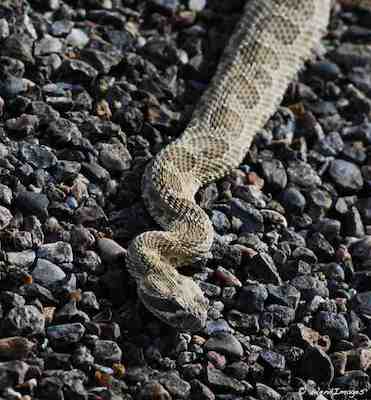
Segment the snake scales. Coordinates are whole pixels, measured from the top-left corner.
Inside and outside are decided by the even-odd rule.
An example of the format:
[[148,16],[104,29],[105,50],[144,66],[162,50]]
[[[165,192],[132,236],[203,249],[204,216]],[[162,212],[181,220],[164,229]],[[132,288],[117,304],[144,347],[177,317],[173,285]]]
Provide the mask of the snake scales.
[[[139,299],[152,313],[168,324],[182,330],[197,331],[205,325],[207,315],[208,303],[200,288],[192,278],[180,274],[177,269],[208,253],[213,242],[214,230],[206,213],[195,203],[194,196],[201,186],[225,176],[242,161],[256,133],[274,112],[282,99],[288,85],[325,31],[329,19],[331,0],[249,0],[246,5],[244,13],[232,36],[210,85],[197,107],[190,124],[180,137],[161,151],[147,166],[142,181],[143,198],[147,209],[164,231],[153,231],[142,233],[131,242],[128,249],[127,265],[130,273],[136,280]],[[342,0],[346,3],[369,3],[371,0]]]

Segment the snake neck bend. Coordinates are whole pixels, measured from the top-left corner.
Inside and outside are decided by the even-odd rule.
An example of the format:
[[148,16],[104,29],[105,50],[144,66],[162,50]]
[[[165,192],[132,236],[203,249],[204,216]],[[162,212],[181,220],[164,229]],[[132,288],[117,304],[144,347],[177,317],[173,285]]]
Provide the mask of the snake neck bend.
[[287,87],[325,31],[329,17],[331,0],[249,0],[241,20],[232,36],[212,81],[197,107],[190,124],[181,136],[158,154],[146,169],[143,179],[143,198],[148,211],[164,231],[146,232],[133,240],[128,249],[128,269],[137,281],[139,295],[147,308],[170,325],[191,329],[202,326],[206,319],[207,303],[198,287],[190,279],[179,274],[176,269],[207,253],[212,245],[214,231],[207,215],[195,202],[194,196],[200,187],[225,175],[241,163],[256,132],[261,129],[280,103]]

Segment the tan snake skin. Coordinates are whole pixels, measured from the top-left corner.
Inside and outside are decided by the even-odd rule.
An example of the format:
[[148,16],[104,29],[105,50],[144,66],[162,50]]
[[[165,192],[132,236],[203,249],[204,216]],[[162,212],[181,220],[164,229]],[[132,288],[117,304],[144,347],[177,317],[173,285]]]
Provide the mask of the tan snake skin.
[[139,298],[152,313],[168,324],[182,330],[197,331],[205,325],[207,315],[208,303],[200,288],[193,279],[180,274],[177,270],[180,266],[189,265],[195,260],[206,255],[209,251],[213,241],[214,231],[207,214],[195,203],[194,196],[201,186],[224,176],[241,163],[257,130],[263,127],[281,101],[287,87],[325,31],[329,18],[331,0],[250,0],[245,7],[245,11],[228,45],[209,88],[203,96],[195,111],[190,124],[181,136],[159,153],[147,167],[142,182],[144,202],[149,212],[164,231],[145,232],[134,239],[129,246],[127,261],[128,269],[136,281]]

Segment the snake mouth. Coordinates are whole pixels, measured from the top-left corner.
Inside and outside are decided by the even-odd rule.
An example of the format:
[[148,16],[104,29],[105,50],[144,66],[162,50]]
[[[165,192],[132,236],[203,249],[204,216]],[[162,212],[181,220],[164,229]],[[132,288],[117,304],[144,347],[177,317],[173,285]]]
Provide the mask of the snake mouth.
[[207,312],[207,308],[204,310],[188,310],[182,307],[175,299],[158,297],[143,290],[139,290],[138,295],[145,307],[150,311],[158,318],[165,323],[179,330],[190,332],[197,332],[202,330],[206,326]]
[[200,315],[196,316],[190,313],[186,312],[180,312],[175,315],[171,316],[170,320],[168,323],[184,331],[191,332],[197,332],[202,331],[206,324],[206,315]]

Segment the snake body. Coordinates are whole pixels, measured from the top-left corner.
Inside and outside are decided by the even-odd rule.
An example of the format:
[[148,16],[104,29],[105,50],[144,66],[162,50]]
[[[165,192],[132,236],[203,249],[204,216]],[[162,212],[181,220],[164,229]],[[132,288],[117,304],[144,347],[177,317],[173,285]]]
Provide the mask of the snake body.
[[282,100],[287,87],[325,31],[329,20],[331,0],[249,0],[245,6],[244,13],[229,42],[213,78],[196,109],[189,125],[180,137],[162,150],[148,165],[143,176],[142,187],[144,203],[149,212],[163,230],[142,233],[131,242],[128,249],[127,264],[130,273],[136,280],[139,299],[152,313],[168,324],[182,330],[197,331],[205,325],[208,307],[208,302],[200,288],[193,279],[178,273],[179,267],[190,264],[208,253],[213,241],[214,231],[208,216],[195,202],[195,195],[199,188],[224,176],[241,163],[257,131],[262,128]]

